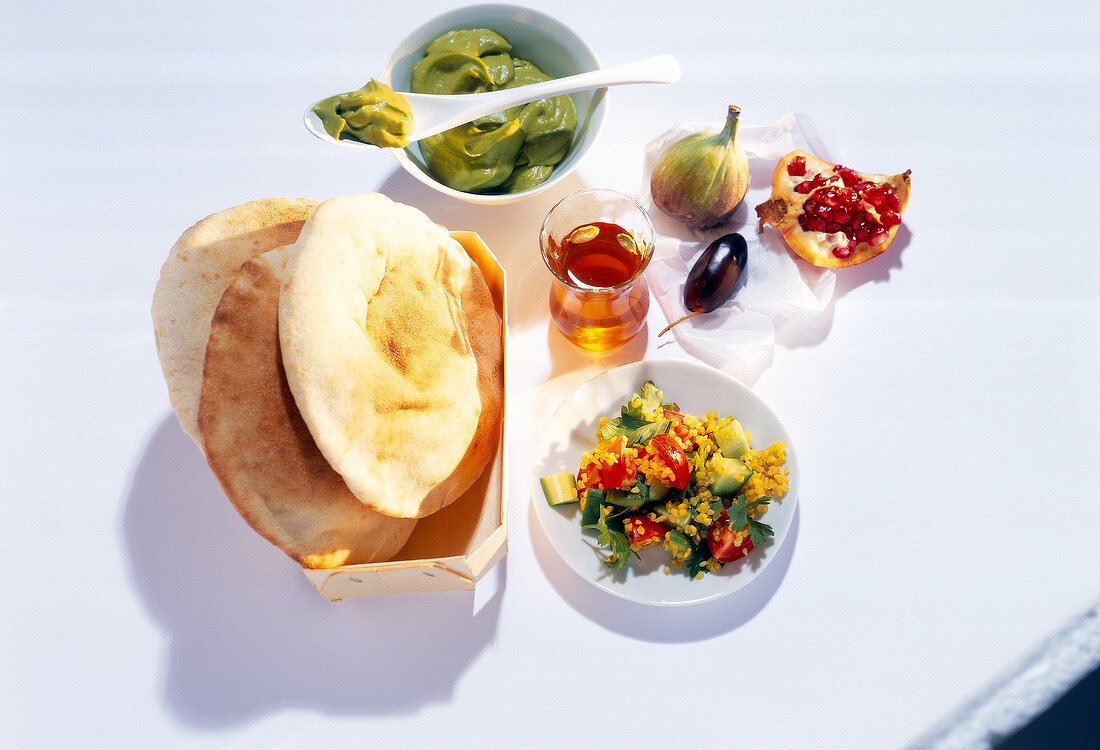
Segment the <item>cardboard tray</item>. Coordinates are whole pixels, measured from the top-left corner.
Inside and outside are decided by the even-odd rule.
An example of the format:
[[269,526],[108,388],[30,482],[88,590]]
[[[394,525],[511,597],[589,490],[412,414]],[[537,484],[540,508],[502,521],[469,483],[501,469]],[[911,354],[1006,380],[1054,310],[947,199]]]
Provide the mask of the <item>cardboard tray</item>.
[[[507,526],[505,492],[508,485],[504,424],[505,404],[502,392],[501,419],[496,453],[479,479],[454,503],[419,521],[408,541],[392,561],[380,563],[349,565],[325,570],[302,568],[303,572],[324,599],[333,600],[374,594],[455,590],[473,590],[476,584],[507,552]],[[505,365],[507,352],[507,317],[505,274],[499,262],[477,233],[451,232],[482,271],[493,297],[502,325],[502,343]]]

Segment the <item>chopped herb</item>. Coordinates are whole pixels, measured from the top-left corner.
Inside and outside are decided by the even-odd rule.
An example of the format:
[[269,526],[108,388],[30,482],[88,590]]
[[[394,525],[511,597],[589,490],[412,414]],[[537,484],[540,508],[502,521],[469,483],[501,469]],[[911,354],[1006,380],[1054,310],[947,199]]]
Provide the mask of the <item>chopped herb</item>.
[[628,445],[646,445],[655,435],[667,432],[671,429],[672,424],[670,420],[663,418],[663,392],[651,381],[647,381],[632,396],[627,403],[622,406],[620,416],[607,421],[599,431],[601,439],[610,440],[619,435],[626,435]]
[[671,421],[666,419],[650,422],[631,415],[624,414],[621,416],[610,420],[604,424],[599,433],[601,438],[608,440],[620,435],[625,435],[627,439],[627,445],[648,444],[655,435],[667,432],[671,429]]
[[627,435],[628,445],[647,445],[656,435],[668,432],[671,428],[671,420],[663,419],[658,421],[650,423],[633,431]]
[[599,433],[601,438],[606,440],[610,440],[619,435],[628,433],[640,427],[651,423],[646,420],[624,412],[621,416],[607,421],[601,428]]
[[672,529],[667,536],[670,547],[670,551],[674,556],[680,553],[680,550],[688,551],[693,549],[691,542],[685,535],[680,532]]
[[652,381],[646,381],[622,409],[624,416],[628,413],[635,417],[639,417],[647,421],[655,421],[661,412],[663,393]]
[[700,572],[706,573],[705,564],[711,558],[709,547],[705,543],[700,545],[694,545],[691,554],[685,562],[686,571],[689,577],[693,578],[697,577]]
[[643,480],[640,476],[636,482],[636,489],[641,499],[643,504],[653,501],[651,486]]
[[730,503],[728,510],[731,528],[735,530],[743,529],[747,526],[750,537],[754,545],[764,544],[768,537],[773,535],[773,529],[769,525],[755,520],[748,515],[748,509],[759,506],[767,506],[770,502],[770,497],[765,496],[751,501],[746,502],[744,495],[740,495]]
[[605,511],[596,523],[582,527],[599,531],[597,542],[599,546],[609,548],[610,553],[604,561],[605,565],[616,570],[620,570],[625,567],[631,554],[638,555],[630,549],[629,541],[625,533],[622,529],[622,519],[611,518],[612,524],[608,523],[609,517]]

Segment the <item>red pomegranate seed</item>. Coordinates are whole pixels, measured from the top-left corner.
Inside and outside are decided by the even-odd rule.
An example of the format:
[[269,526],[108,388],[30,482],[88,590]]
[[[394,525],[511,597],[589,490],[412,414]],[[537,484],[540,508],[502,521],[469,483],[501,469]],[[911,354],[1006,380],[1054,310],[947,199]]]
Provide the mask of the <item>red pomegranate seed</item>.
[[815,174],[815,176],[810,180],[803,181],[796,186],[796,191],[802,194],[808,193],[824,184],[825,180],[820,174]]
[[848,187],[852,187],[860,182],[859,175],[852,169],[837,165],[834,170],[840,177],[844,185]]
[[900,201],[895,190],[891,186],[860,179],[856,171],[838,165],[831,176],[817,174],[796,186],[797,192],[808,195],[799,218],[799,225],[803,230],[833,234],[841,232],[847,237],[847,244],[833,249],[833,254],[841,258],[850,256],[861,242],[876,247],[886,244],[890,236],[889,229],[900,224]]
[[787,170],[789,176],[804,176],[806,173],[806,165],[805,158],[801,156],[796,156],[788,163]]

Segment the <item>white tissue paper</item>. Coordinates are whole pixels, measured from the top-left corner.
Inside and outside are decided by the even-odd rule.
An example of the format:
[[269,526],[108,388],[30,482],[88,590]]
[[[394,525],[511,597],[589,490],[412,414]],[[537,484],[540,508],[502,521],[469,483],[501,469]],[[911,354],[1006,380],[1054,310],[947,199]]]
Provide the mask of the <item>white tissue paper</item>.
[[726,233],[740,232],[748,245],[747,265],[731,299],[718,310],[685,320],[669,331],[687,353],[752,385],[771,363],[776,329],[788,320],[814,315],[824,310],[833,296],[835,272],[812,265],[789,252],[778,231],[770,227],[758,234],[755,206],[771,198],[771,178],[779,158],[798,148],[831,162],[839,162],[838,150],[830,136],[806,114],[791,114],[768,126],[748,126],[743,115],[736,135],[748,158],[750,181],[746,196],[728,223],[706,230],[694,230],[666,214],[654,204],[650,191],[650,175],[658,158],[668,146],[691,133],[720,131],[725,123],[684,123],[646,145],[640,201],[651,215],[656,232],[656,250],[645,275],[652,292],[668,323],[688,314],[683,301],[683,290],[688,271],[710,242]]

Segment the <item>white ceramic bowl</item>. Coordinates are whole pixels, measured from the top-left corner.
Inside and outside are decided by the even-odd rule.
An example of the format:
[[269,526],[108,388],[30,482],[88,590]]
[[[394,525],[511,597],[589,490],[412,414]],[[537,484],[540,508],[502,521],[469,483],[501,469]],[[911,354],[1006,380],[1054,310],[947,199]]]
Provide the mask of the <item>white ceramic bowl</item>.
[[[432,19],[415,30],[397,47],[378,79],[398,91],[409,90],[412,66],[421,58],[423,50],[432,39],[452,29],[487,28],[502,34],[512,45],[513,56],[532,62],[548,75],[554,78],[600,69],[601,65],[595,53],[580,36],[557,20],[540,12],[514,5],[486,4],[456,9]],[[453,190],[435,179],[426,166],[416,142],[405,149],[389,149],[397,160],[414,178],[440,192],[468,202],[489,205],[511,203],[547,189],[572,172],[596,139],[605,117],[607,105],[607,89],[571,94],[577,109],[578,128],[569,154],[556,167],[550,179],[528,190],[512,194],[485,195]]]

